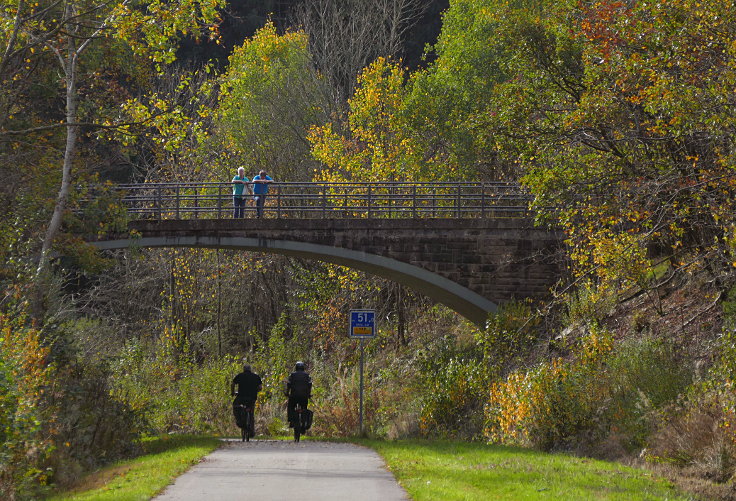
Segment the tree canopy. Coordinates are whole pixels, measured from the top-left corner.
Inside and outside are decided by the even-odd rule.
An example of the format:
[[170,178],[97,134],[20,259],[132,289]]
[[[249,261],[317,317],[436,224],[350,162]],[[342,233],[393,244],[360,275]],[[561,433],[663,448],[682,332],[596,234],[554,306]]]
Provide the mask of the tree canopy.
[[[715,457],[725,458],[707,478],[734,477],[734,326],[736,322],[736,8],[714,0],[541,0],[350,0],[225,1],[95,0],[0,1],[0,385],[0,496],[36,496],[38,485],[134,452],[134,437],[153,431],[228,432],[231,414],[218,390],[244,358],[264,368],[263,420],[278,434],[281,381],[296,357],[313,363],[321,434],[342,435],[356,423],[356,351],[344,331],[343,314],[353,305],[375,305],[382,328],[369,350],[373,359],[366,396],[375,434],[392,437],[438,433],[551,449],[646,451],[655,461],[700,465]],[[411,290],[339,266],[221,249],[136,249],[101,255],[83,241],[126,230],[127,214],[110,188],[112,182],[229,181],[240,166],[251,176],[263,168],[277,181],[516,182],[531,195],[535,222],[562,230],[566,246],[557,257],[569,269],[545,302],[511,302],[479,330]],[[709,430],[710,449],[702,449],[696,430]]]

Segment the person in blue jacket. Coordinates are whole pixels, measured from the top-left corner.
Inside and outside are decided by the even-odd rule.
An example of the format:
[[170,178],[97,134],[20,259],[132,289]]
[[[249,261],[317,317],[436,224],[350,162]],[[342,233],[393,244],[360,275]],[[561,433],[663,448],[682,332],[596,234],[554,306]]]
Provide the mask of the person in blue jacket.
[[252,179],[254,198],[256,205],[257,218],[261,218],[263,215],[263,210],[265,203],[267,192],[268,194],[269,183],[273,182],[272,178],[267,175],[265,170],[262,170]]
[[233,189],[233,218],[243,218],[245,214],[246,197],[245,194],[246,189],[248,194],[252,193],[249,184],[250,180],[245,175],[245,168],[239,167],[237,175],[232,179]]

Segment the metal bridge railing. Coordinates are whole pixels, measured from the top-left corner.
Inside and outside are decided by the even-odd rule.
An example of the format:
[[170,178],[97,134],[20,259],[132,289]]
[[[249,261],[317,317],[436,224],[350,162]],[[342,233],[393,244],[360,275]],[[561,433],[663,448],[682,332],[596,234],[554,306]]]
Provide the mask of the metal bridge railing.
[[[305,219],[330,218],[334,219],[365,218],[457,218],[516,217],[528,214],[531,197],[517,185],[508,183],[403,183],[387,182],[365,183],[273,183],[269,185],[264,217],[274,218]],[[232,183],[146,183],[113,186],[131,219],[224,219],[233,217]],[[246,217],[255,217],[255,208],[250,195],[245,195],[251,200],[246,207]]]

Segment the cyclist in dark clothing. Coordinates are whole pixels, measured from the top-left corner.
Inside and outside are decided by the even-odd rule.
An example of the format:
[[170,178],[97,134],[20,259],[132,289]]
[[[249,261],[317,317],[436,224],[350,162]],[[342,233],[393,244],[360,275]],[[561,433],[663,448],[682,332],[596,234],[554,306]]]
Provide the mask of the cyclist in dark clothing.
[[[242,421],[242,406],[252,409],[254,409],[258,393],[262,387],[262,381],[259,375],[251,371],[251,366],[246,364],[243,368],[243,371],[234,377],[231,384],[231,396],[235,396],[233,403],[233,411],[236,421],[239,425]],[[254,426],[252,421],[250,433],[254,436]],[[237,384],[238,392],[234,391]]]
[[302,361],[296,363],[295,367],[295,371],[291,373],[286,383],[286,393],[288,397],[287,412],[288,419],[291,427],[294,427],[295,415],[295,409],[298,403],[301,405],[302,409],[307,410],[308,400],[311,396],[312,382],[310,377],[306,370],[306,366]]

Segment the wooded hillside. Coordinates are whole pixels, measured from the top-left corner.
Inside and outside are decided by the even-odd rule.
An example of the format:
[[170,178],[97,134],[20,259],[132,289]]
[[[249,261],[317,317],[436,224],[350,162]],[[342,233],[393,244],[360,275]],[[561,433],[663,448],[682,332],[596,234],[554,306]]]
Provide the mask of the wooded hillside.
[[[315,432],[329,437],[350,434],[357,428],[358,373],[356,343],[345,336],[345,315],[351,307],[373,307],[380,319],[380,334],[368,347],[366,402],[369,433],[381,437],[444,435],[676,467],[674,475],[704,496],[730,498],[736,469],[736,355],[734,325],[736,306],[736,8],[716,0],[627,1],[378,0],[204,1],[113,0],[0,1],[0,424],[0,496],[37,497],[48,484],[70,485],[84,472],[136,451],[139,436],[169,432],[234,433],[228,383],[246,360],[265,380],[257,414],[259,430],[277,435],[286,429],[281,384],[297,359],[306,361],[315,382]],[[481,329],[409,288],[350,269],[312,261],[227,250],[165,249],[99,253],[84,242],[85,236],[127,230],[127,217],[106,185],[125,182],[230,181],[241,165],[249,178],[264,167],[276,181],[504,181],[520,183],[533,195],[537,223],[564,229],[568,270],[544,302],[510,302]]]

